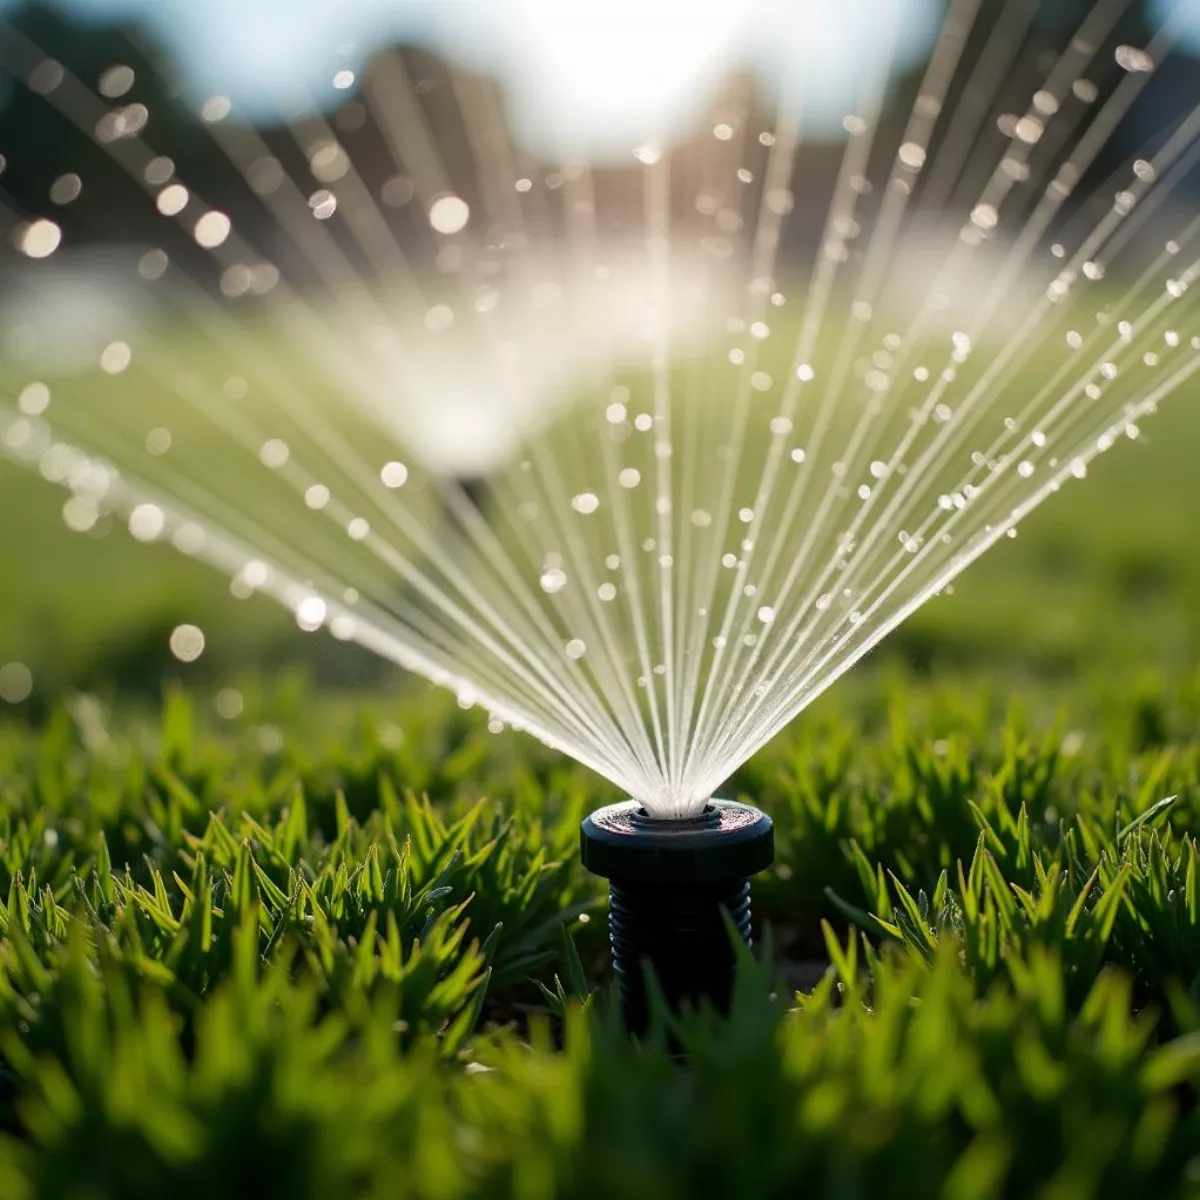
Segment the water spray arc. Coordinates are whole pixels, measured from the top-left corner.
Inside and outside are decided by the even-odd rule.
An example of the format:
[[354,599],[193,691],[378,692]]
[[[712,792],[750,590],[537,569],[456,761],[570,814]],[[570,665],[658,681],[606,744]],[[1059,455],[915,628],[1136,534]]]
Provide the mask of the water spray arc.
[[[112,173],[108,190],[140,218],[146,244],[111,250],[113,285],[74,288],[103,338],[67,370],[54,312],[38,325],[33,302],[0,303],[0,453],[68,490],[63,520],[81,534],[117,515],[137,541],[168,543],[228,575],[234,596],[269,595],[291,610],[302,629],[357,643],[486,710],[492,729],[523,729],[602,775],[634,800],[593,814],[580,831],[584,865],[611,882],[613,953],[630,1025],[645,1022],[642,963],[649,960],[670,1000],[727,999],[730,961],[724,914],[748,938],[748,878],[771,862],[771,822],[757,811],[714,799],[736,769],[893,630],[1115,444],[1139,439],[1143,422],[1200,374],[1200,222],[1189,194],[1200,158],[1200,107],[1174,113],[1135,154],[1111,147],[1146,124],[1131,117],[1181,29],[1172,15],[1139,47],[1123,40],[1127,0],[1097,0],[1074,31],[1039,29],[1033,5],[952,0],[910,105],[898,110],[885,46],[874,43],[834,145],[783,89],[772,109],[733,79],[689,138],[633,144],[620,162],[542,161],[512,133],[497,80],[400,49],[336,76],[347,100],[331,114],[294,89],[271,127],[245,120],[226,96],[203,101],[194,130],[227,175],[212,202],[207,179],[184,178],[128,64],[85,79],[0,22],[0,66]],[[69,277],[75,225],[93,190],[73,161],[48,192],[19,205],[0,194],[4,250],[23,274]],[[0,162],[6,187],[30,164]]]

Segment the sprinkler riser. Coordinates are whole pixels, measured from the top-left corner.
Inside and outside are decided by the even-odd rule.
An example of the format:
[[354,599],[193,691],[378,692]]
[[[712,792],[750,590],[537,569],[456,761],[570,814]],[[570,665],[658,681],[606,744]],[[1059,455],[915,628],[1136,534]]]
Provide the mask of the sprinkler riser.
[[730,884],[691,889],[676,888],[669,891],[610,883],[609,904],[610,940],[613,968],[627,1027],[638,1033],[646,1028],[649,1012],[645,963],[651,964],[656,982],[671,1012],[706,1001],[723,1013],[728,1011],[736,959],[725,912],[742,942],[752,944],[750,882],[743,878]]
[[581,857],[587,869],[610,880],[610,941],[614,972],[626,1025],[633,1033],[645,1032],[650,1015],[646,967],[650,968],[671,1012],[706,1003],[723,1013],[729,1010],[737,954],[730,934],[751,945],[751,906],[749,876],[769,866],[773,858],[773,826],[768,816],[749,806],[714,799],[697,818],[674,821],[652,819],[634,802],[610,806],[587,817],[581,829]]

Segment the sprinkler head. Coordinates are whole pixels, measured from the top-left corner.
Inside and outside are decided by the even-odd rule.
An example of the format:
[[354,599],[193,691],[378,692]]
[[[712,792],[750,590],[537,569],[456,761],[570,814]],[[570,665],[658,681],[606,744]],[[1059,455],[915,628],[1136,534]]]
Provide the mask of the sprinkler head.
[[633,1032],[644,1032],[648,1018],[645,964],[649,963],[671,1011],[706,1000],[723,1013],[729,1008],[736,957],[723,912],[727,912],[739,937],[751,944],[749,877],[770,865],[774,856],[772,820],[756,808],[714,798],[695,817],[674,820],[653,818],[634,800],[601,808],[584,819],[581,828],[581,860],[588,870],[610,881],[610,945],[626,1026]]

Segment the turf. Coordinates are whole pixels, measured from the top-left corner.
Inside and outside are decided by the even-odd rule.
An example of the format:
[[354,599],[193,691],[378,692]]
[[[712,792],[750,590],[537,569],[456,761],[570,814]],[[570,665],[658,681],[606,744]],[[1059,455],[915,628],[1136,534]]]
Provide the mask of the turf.
[[[230,730],[175,691],[159,713],[115,715],[94,699],[31,729],[10,722],[0,739],[4,818],[0,879],[1,1193],[6,1196],[304,1196],[637,1195],[1184,1196],[1200,1187],[1200,892],[1195,841],[1198,689],[1144,694],[1140,707],[1098,705],[1094,734],[997,715],[962,691],[873,680],[747,766],[735,786],[771,809],[781,833],[777,869],[757,885],[760,953],[741,968],[734,1014],[726,1023],[702,1014],[673,1030],[691,1056],[681,1067],[664,1032],[637,1048],[619,1029],[604,977],[602,896],[574,853],[580,812],[608,796],[588,775],[535,748],[486,733],[472,715],[426,697],[361,707],[301,693],[277,697]],[[262,737],[271,704],[287,737]]]

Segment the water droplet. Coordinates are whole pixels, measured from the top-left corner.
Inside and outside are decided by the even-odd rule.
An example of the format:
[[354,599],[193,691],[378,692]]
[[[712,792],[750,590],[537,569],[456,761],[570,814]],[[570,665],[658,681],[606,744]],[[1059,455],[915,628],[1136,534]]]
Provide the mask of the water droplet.
[[429,211],[429,223],[436,232],[447,235],[455,234],[466,228],[470,215],[469,205],[457,195],[449,194],[439,197],[432,202]]
[[117,341],[109,344],[104,348],[100,356],[99,365],[106,374],[115,375],[122,373],[130,366],[132,359],[132,350],[125,342]]
[[261,588],[267,581],[269,577],[269,569],[265,563],[260,560],[251,559],[242,568],[240,576],[248,588],[253,589]]
[[565,650],[566,656],[573,660],[577,660],[583,657],[586,652],[586,645],[580,638],[574,638],[566,643]]
[[181,624],[172,631],[169,640],[170,649],[175,658],[184,663],[193,662],[201,656],[205,647],[205,635],[198,626],[191,624]]
[[380,477],[383,484],[390,489],[397,489],[403,486],[409,478],[408,468],[403,463],[396,461],[389,461],[381,468]]
[[164,187],[158,194],[156,198],[156,206],[161,214],[167,216],[175,216],[182,212],[186,207],[190,199],[188,189],[180,183],[172,183]]
[[327,609],[325,601],[319,596],[310,595],[302,599],[295,609],[295,616],[296,622],[300,629],[306,632],[312,632],[320,628],[326,619]]
[[576,495],[572,498],[571,505],[575,512],[587,515],[595,512],[599,506],[599,499],[594,493],[584,492]]
[[127,65],[115,65],[105,70],[100,76],[97,87],[98,93],[108,99],[117,99],[129,92],[135,83],[135,71]]
[[337,209],[337,199],[333,192],[327,189],[319,189],[309,196],[308,203],[313,216],[319,220],[326,220],[333,216]]
[[29,668],[24,663],[13,661],[0,666],[0,699],[13,705],[21,703],[31,695],[33,687],[33,676]]
[[546,569],[538,580],[542,590],[549,594],[556,594],[567,585],[568,579],[566,574],[561,567],[553,566]]
[[150,503],[142,503],[132,509],[128,522],[129,533],[137,540],[143,542],[153,542],[163,533],[166,523],[165,514],[157,505]]
[[200,118],[206,123],[219,123],[229,116],[232,109],[232,103],[228,96],[216,95],[205,100],[200,107]]
[[782,188],[769,189],[766,194],[765,199],[766,206],[771,213],[777,216],[787,216],[792,212],[794,205],[794,197],[792,191]]
[[281,439],[273,438],[266,441],[261,447],[259,456],[263,465],[273,470],[281,468],[289,462],[290,452],[288,444]]
[[980,203],[971,212],[971,222],[983,231],[990,231],[996,228],[999,218],[997,210],[994,205],[986,203]]
[[94,132],[97,140],[103,144],[108,144],[138,135],[145,126],[149,118],[149,111],[145,105],[138,103],[134,103],[107,113],[96,123]]
[[50,403],[51,397],[50,388],[43,382],[31,382],[22,389],[18,399],[18,406],[21,412],[29,416],[38,416],[45,412]]
[[1026,144],[1032,145],[1037,143],[1043,135],[1045,127],[1043,121],[1036,117],[1027,115],[1020,118],[1016,123],[1013,129],[1013,137]]
[[1123,70],[1133,73],[1143,73],[1152,71],[1155,66],[1154,60],[1146,51],[1127,44],[1122,44],[1116,48],[1114,53],[1115,61]]
[[334,141],[325,140],[313,146],[309,154],[309,169],[316,180],[323,183],[333,183],[345,176],[349,170],[351,165],[349,157],[341,145]]
[[165,272],[169,264],[169,258],[163,250],[152,250],[145,253],[139,261],[138,270],[139,275],[146,281],[153,281],[159,279]]
[[64,503],[62,510],[62,514],[65,526],[74,532],[83,533],[87,532],[95,526],[99,518],[99,511],[95,504],[89,500],[79,496],[73,496]]
[[52,203],[62,206],[70,203],[79,197],[82,190],[82,181],[78,174],[71,172],[59,176],[52,184],[49,190],[49,197]]
[[635,468],[623,468],[618,475],[618,481],[621,487],[628,489],[632,489],[638,486],[641,480],[641,473]]
[[23,227],[18,234],[17,245],[19,250],[31,259],[43,259],[52,255],[61,243],[62,237],[61,229],[54,221],[43,218],[34,221]]
[[44,58],[32,69],[28,77],[28,85],[30,90],[40,95],[46,95],[55,90],[63,81],[65,77],[65,71],[61,64],[52,58]]
[[213,210],[200,217],[194,226],[194,236],[197,243],[202,247],[208,249],[215,249],[224,243],[231,231],[231,220],[225,213]]

